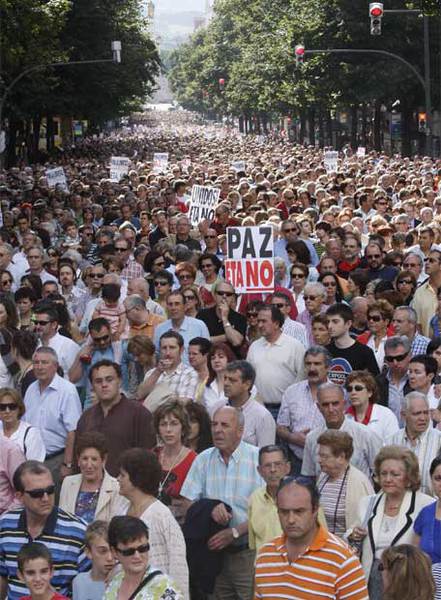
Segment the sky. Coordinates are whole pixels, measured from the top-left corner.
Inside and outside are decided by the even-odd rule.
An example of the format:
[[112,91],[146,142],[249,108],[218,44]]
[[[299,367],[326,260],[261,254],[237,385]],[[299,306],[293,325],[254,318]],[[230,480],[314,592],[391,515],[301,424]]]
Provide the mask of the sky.
[[164,10],[171,11],[176,8],[177,4],[178,4],[180,12],[184,10],[190,10],[203,11],[205,4],[205,0],[179,0],[179,2],[176,0],[154,0],[155,5],[157,10]]

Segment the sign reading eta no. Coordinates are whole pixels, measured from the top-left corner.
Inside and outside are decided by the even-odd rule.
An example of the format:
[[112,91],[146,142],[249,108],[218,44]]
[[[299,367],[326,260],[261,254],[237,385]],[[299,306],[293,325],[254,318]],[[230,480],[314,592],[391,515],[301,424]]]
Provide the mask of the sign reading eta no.
[[252,226],[248,227],[230,227],[226,229],[227,241],[227,257],[224,264],[225,279],[233,285],[237,293],[266,293],[274,291],[274,251],[273,230],[271,226]]

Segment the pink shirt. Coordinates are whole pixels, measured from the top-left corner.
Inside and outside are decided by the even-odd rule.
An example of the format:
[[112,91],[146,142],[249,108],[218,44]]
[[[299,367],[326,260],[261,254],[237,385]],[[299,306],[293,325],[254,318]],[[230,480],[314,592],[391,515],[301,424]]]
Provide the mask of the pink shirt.
[[26,459],[22,451],[16,443],[3,436],[0,439],[0,515],[21,505],[19,501],[15,497],[15,492],[12,481],[14,473],[18,466],[23,463]]

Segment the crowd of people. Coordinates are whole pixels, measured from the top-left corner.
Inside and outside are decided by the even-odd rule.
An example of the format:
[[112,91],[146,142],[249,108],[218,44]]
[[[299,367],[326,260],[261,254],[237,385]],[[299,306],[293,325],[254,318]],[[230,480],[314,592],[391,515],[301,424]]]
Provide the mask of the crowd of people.
[[[244,137],[231,128],[200,123],[195,116],[178,111],[154,119],[140,115],[128,126],[109,135],[84,139],[43,165],[22,165],[0,172],[0,575],[0,599],[73,600],[244,600],[329,598],[359,600],[427,600],[441,597],[441,186],[441,160],[344,151],[331,170],[319,148],[293,146],[280,133]],[[225,274],[228,227],[271,226],[274,240],[274,292],[239,293]],[[192,225],[189,212],[193,185],[219,188],[219,200],[211,218]],[[132,163],[118,183],[108,177],[111,156],[127,156]],[[68,186],[49,187],[45,169],[63,166]],[[158,168],[152,154],[168,153],[168,163]]]

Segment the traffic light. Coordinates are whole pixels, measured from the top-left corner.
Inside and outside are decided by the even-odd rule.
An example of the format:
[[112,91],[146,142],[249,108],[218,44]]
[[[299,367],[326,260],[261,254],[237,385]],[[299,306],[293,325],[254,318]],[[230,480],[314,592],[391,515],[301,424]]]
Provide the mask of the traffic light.
[[295,50],[296,66],[303,64],[304,60],[305,51],[305,47],[304,46],[299,44],[295,46]]
[[225,83],[225,79],[223,78],[219,78],[218,85],[219,83],[219,91],[222,92],[224,91]]
[[376,36],[381,35],[382,19],[384,14],[384,10],[383,3],[379,2],[370,3],[369,8],[370,22],[371,26],[370,31],[371,35]]
[[419,113],[418,114],[418,126],[419,132],[424,133],[426,132],[427,126],[427,117],[425,112],[421,112]]

